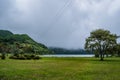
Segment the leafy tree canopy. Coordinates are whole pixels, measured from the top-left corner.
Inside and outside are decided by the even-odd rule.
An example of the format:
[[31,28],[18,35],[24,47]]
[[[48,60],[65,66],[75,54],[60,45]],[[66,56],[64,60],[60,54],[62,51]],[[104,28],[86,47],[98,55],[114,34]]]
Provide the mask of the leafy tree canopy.
[[117,43],[116,39],[117,41],[117,35],[115,34],[111,34],[110,31],[102,29],[98,29],[94,31],[93,30],[90,34],[90,38],[89,36],[86,40],[85,47],[85,49],[89,51],[93,51],[96,55],[97,53],[99,57],[100,55],[101,60],[103,60],[105,54],[107,54],[107,52],[109,49],[113,49],[113,48]]

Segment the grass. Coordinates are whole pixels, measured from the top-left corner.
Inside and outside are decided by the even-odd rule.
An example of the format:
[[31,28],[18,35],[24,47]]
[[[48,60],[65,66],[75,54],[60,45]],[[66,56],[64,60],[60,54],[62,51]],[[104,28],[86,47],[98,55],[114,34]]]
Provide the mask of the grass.
[[43,58],[40,60],[12,60],[8,59],[4,60],[0,60],[0,80],[120,80],[120,58],[106,58],[105,61],[99,61],[99,59],[93,58]]

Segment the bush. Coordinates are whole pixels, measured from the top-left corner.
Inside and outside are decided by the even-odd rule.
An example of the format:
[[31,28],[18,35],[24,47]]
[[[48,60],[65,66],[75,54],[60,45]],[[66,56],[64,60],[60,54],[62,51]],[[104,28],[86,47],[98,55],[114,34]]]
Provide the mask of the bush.
[[19,57],[19,54],[17,53],[16,52],[13,56]]
[[1,57],[2,60],[5,60],[6,58],[5,54],[2,54]]
[[95,57],[98,58],[99,58],[99,54],[95,54]]
[[26,59],[30,60],[31,59],[30,55],[26,54],[24,54],[24,57],[26,57]]
[[32,59],[37,60],[42,59],[38,56],[36,56]]
[[17,59],[17,56],[10,56],[9,59]]
[[33,54],[29,56],[33,59],[35,57],[37,57]]
[[26,58],[25,56],[19,56],[18,59],[23,60],[27,59]]
[[33,54],[23,54],[25,55],[21,55],[17,56],[19,55],[14,55],[9,57],[10,59],[14,59],[25,60],[29,60],[34,59],[35,60],[42,59],[40,57]]

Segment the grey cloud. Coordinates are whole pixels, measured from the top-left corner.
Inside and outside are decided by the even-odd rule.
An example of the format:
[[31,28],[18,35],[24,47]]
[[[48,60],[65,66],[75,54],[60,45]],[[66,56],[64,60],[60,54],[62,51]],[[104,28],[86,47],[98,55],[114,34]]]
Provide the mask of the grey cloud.
[[1,2],[0,7],[0,17],[1,17],[8,13],[8,11],[11,5],[11,2],[8,0],[4,1],[6,0],[0,0],[0,4]]
[[[0,13],[1,11],[0,18],[0,29],[7,29],[12,31],[15,33],[26,33],[28,34],[37,41],[43,43],[48,46],[52,46],[68,48],[84,48],[85,38],[89,36],[89,33],[93,30],[98,28],[102,28],[107,29],[115,33],[120,34],[119,30],[120,22],[119,14],[120,12],[119,0],[91,0],[93,1],[87,0],[40,0],[15,0],[17,1],[12,0],[6,1],[1,0],[0,3]],[[65,2],[69,1],[68,2],[68,3]]]

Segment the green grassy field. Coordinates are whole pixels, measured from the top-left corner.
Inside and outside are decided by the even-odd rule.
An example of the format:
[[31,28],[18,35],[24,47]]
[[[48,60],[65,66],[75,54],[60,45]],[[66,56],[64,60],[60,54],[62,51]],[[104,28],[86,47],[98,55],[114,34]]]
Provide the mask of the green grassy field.
[[43,58],[40,60],[9,60],[11,59],[4,60],[0,60],[0,80],[120,80],[120,58],[108,58],[104,60],[106,61],[99,61],[99,59],[93,58]]

